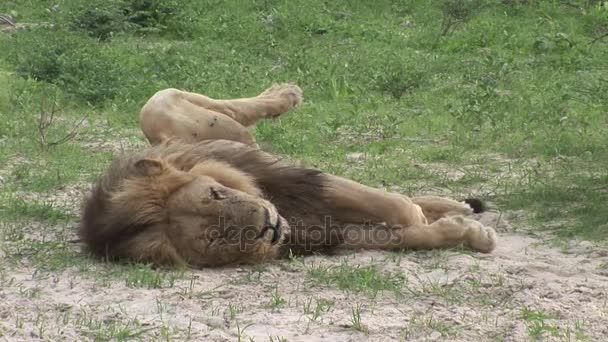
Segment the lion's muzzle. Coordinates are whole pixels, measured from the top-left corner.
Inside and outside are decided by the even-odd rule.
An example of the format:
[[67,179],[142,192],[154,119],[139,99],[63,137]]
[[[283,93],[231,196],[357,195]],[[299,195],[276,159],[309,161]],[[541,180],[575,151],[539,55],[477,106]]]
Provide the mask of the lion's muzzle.
[[283,220],[278,213],[274,210],[269,210],[267,206],[265,209],[265,221],[260,236],[261,237],[265,236],[269,231],[272,232],[272,236],[271,243],[274,244],[278,243],[282,234],[283,226]]

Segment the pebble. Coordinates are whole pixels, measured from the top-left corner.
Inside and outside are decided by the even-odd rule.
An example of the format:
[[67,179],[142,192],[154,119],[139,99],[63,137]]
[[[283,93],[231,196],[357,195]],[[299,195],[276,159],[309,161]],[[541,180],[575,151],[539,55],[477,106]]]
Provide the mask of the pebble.
[[209,326],[210,327],[218,329],[220,328],[224,328],[225,324],[224,319],[223,319],[219,317],[205,317],[201,319],[201,322]]
[[349,162],[359,162],[364,160],[365,159],[365,155],[362,153],[359,152],[355,153],[351,153],[346,155],[346,160]]
[[434,331],[430,334],[429,338],[430,340],[435,341],[440,340],[442,336],[440,332]]

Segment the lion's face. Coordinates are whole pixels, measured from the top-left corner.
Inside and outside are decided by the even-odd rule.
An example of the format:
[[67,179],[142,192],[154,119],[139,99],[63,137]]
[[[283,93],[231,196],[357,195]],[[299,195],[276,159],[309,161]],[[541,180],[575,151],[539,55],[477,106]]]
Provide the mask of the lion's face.
[[[255,263],[278,257],[280,249],[291,229],[285,219],[279,215],[277,208],[266,199],[254,176],[227,163],[210,158],[197,158],[195,154],[179,153],[169,150],[166,154],[149,153],[137,158],[117,159],[104,177],[93,189],[85,203],[79,234],[91,252],[106,259],[127,259],[158,264],[185,264],[193,267],[216,266],[234,263]],[[274,162],[263,160],[257,162],[263,165]]]
[[288,228],[286,221],[278,213],[274,205],[260,197],[224,185],[214,178],[204,175],[196,175],[192,180],[171,194],[166,203],[168,216],[170,239],[177,245],[192,249],[183,254],[191,256],[197,260],[186,260],[186,262],[202,265],[217,265],[235,262],[250,262],[276,256],[280,245]]

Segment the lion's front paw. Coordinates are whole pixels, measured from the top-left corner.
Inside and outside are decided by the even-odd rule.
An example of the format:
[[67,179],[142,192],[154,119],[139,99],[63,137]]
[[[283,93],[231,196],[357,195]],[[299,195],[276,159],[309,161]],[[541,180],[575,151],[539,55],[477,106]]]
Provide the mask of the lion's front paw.
[[467,235],[467,244],[473,249],[480,252],[484,253],[488,253],[494,250],[496,246],[497,239],[495,230],[491,227],[487,227],[476,221],[468,219],[464,219],[467,224],[468,228]]
[[283,113],[299,106],[303,99],[302,95],[302,91],[300,87],[294,84],[284,83],[286,84],[276,84],[265,90],[259,97],[278,99],[281,103],[277,107],[275,111],[271,111],[270,116],[277,116]]

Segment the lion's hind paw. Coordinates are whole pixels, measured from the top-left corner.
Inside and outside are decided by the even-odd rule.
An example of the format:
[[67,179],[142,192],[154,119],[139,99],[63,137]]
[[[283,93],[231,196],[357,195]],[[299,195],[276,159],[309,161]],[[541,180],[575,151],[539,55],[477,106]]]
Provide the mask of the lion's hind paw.
[[275,84],[270,87],[260,94],[260,97],[269,98],[274,98],[278,99],[282,101],[286,101],[287,107],[273,115],[276,116],[282,114],[282,111],[287,111],[297,107],[302,103],[303,99],[303,93],[300,87],[294,84],[286,83],[281,84]]

